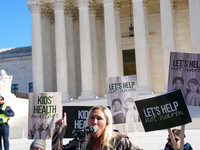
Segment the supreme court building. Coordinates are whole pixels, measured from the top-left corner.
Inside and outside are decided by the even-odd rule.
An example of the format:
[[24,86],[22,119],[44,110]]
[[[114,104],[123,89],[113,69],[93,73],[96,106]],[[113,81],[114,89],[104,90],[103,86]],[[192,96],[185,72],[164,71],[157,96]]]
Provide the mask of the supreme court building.
[[[17,70],[22,74],[23,66],[27,67],[24,78],[29,78],[24,82],[19,81],[20,85],[32,83],[33,88],[33,92],[49,92],[58,91],[63,93],[63,102],[73,99],[88,99],[98,97],[104,97],[106,93],[105,78],[110,77],[129,75],[136,74],[140,95],[148,95],[152,93],[161,93],[166,90],[166,86],[168,82],[169,56],[170,52],[177,52],[200,53],[200,19],[198,19],[200,15],[200,0],[28,0],[27,4],[30,10],[32,25],[32,45],[31,56],[17,57],[18,53],[13,58],[11,63],[17,64],[19,58],[27,58],[28,63],[19,62],[20,64]],[[0,65],[0,68],[5,69],[10,73],[13,69],[11,64],[10,67]],[[0,56],[0,61],[8,63],[9,60]],[[16,84],[15,74],[11,74],[14,76],[13,81]],[[27,92],[27,90],[21,89],[21,92]]]

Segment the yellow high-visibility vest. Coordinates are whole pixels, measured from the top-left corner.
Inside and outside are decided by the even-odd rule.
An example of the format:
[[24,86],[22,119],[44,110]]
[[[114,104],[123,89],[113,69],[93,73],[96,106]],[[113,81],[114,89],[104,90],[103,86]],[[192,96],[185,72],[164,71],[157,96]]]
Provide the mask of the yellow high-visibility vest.
[[[0,114],[0,123],[7,123],[7,121],[11,118],[9,117],[4,114]],[[7,106],[4,104],[2,105],[2,109],[0,109],[5,111]]]

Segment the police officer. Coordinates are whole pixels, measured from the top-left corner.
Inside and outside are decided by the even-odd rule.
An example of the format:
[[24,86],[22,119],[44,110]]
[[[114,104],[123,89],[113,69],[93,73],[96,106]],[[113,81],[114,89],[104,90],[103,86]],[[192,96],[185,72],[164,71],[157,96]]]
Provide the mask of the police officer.
[[9,129],[8,120],[11,118],[9,117],[13,117],[15,114],[11,108],[10,106],[6,106],[4,103],[4,97],[2,96],[0,96],[0,150],[2,150],[3,148],[2,149],[2,144],[1,140],[3,136],[4,145],[4,150],[9,150]]

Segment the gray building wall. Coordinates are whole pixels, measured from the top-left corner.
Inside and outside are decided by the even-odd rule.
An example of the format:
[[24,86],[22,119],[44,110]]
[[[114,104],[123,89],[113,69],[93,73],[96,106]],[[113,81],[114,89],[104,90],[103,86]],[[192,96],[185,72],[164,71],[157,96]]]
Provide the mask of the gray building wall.
[[7,75],[12,75],[13,77],[12,84],[18,84],[18,92],[27,93],[29,93],[29,83],[32,83],[32,61],[31,50],[31,46],[27,47],[12,48],[6,49],[0,49],[0,70],[4,69],[6,71]]

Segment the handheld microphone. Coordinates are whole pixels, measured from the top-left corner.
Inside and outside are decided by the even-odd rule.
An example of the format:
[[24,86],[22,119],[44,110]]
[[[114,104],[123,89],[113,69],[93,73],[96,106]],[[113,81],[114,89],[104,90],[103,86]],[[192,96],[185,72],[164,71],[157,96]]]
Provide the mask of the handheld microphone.
[[97,132],[97,127],[95,126],[89,126],[85,127],[84,131],[88,133],[93,133]]

